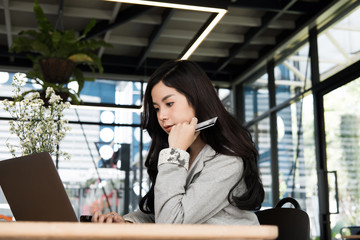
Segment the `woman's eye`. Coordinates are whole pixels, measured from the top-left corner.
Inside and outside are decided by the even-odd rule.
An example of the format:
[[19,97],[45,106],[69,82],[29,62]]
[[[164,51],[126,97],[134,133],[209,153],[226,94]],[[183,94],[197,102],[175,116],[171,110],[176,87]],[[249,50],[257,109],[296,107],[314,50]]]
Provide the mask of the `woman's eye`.
[[172,102],[170,102],[165,104],[170,107],[175,103]]
[[154,108],[154,111],[157,112],[159,111],[159,108]]

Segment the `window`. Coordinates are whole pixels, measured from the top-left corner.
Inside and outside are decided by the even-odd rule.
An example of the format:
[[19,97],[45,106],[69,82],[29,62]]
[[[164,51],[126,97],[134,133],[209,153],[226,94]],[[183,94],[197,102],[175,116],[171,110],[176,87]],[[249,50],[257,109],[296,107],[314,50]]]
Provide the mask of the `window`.
[[325,30],[319,35],[318,40],[320,76],[320,80],[324,80],[360,59],[360,23],[358,20],[360,17],[360,8],[358,7],[341,20],[329,28]]

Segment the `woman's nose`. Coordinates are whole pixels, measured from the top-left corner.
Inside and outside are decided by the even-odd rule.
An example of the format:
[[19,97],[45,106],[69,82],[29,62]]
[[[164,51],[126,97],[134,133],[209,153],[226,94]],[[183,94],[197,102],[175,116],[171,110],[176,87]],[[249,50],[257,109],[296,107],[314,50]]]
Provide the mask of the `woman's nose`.
[[158,114],[159,112],[159,119],[163,121],[167,119],[168,118],[167,114],[168,115],[166,111],[163,110],[159,110]]

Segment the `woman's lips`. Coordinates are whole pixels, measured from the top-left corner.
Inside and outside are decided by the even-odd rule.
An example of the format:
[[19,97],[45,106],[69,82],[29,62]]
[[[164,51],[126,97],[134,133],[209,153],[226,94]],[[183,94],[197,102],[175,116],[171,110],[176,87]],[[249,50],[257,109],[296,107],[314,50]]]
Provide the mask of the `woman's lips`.
[[169,133],[171,130],[173,126],[174,125],[169,125],[171,126],[164,126],[165,131]]

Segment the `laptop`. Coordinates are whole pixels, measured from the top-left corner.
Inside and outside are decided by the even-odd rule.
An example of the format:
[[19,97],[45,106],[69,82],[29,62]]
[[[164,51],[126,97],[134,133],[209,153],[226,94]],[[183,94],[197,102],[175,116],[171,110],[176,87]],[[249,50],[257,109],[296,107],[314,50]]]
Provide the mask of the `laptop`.
[[16,221],[58,221],[77,222],[79,221],[75,213],[65,189],[51,157],[49,153],[43,152],[6,160],[0,161],[0,186],[14,216]]

